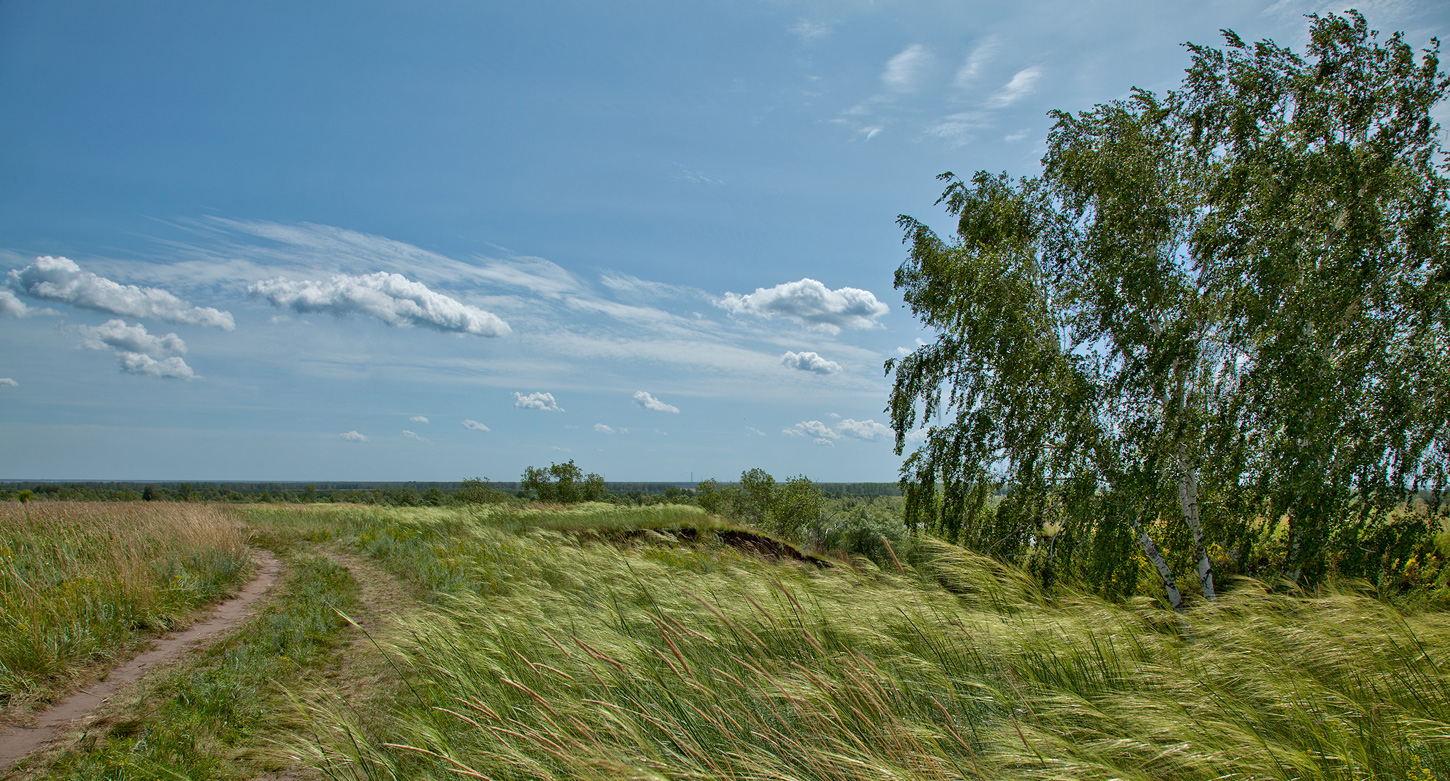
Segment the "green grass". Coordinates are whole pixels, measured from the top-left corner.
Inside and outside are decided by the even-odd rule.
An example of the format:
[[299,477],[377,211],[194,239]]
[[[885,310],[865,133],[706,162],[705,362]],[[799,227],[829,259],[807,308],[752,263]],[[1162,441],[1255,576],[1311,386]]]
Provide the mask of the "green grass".
[[287,577],[268,606],[228,640],[212,647],[200,658],[164,672],[145,683],[141,702],[125,711],[119,720],[86,737],[45,771],[45,777],[63,779],[249,779],[264,769],[286,766],[286,760],[275,748],[276,741],[308,731],[307,720],[294,704],[291,693],[317,687],[316,672],[336,665],[335,651],[348,622],[338,613],[355,610],[357,585],[346,569],[324,558],[304,555],[289,560]]
[[768,563],[726,548],[588,543],[559,532],[561,519],[533,528],[487,517],[366,511],[340,524],[339,539],[433,592],[433,606],[394,635],[393,652],[417,699],[402,698],[393,712],[364,723],[344,708],[318,715],[328,737],[310,747],[318,764],[341,778],[662,778],[795,779],[1102,778],[1163,779],[1272,778],[1450,778],[1450,672],[1444,665],[1450,622],[1441,612],[1406,613],[1352,590],[1288,596],[1243,583],[1216,604],[1180,617],[1146,601],[1121,606],[1071,592],[1044,597],[1022,573],[948,546],[929,546],[923,567],[905,574]]
[[53,700],[87,672],[114,660],[145,636],[187,622],[202,607],[221,600],[249,574],[252,564],[241,528],[230,512],[208,505],[48,502],[30,504],[0,503],[0,706]]

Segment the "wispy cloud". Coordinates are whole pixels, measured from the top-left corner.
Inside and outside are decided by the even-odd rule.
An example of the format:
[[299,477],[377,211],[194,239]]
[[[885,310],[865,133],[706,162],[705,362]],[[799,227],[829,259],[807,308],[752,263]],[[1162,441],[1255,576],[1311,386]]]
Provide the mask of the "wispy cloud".
[[369,441],[369,438],[355,430],[351,430],[340,435],[340,438],[347,441],[356,442],[365,442]]
[[1012,105],[1025,96],[1035,91],[1036,85],[1043,75],[1043,69],[1037,66],[1032,66],[1018,71],[1004,86],[987,99],[986,106],[993,109],[1002,108]]
[[557,403],[552,393],[542,392],[537,392],[526,395],[519,392],[514,392],[515,400],[514,407],[522,409],[530,409],[543,411],[560,412],[565,412]]
[[415,432],[406,429],[401,432],[403,437],[412,439],[421,442],[428,442],[428,440]]
[[839,363],[825,359],[813,351],[803,352],[788,351],[781,356],[781,363],[790,368],[808,372],[826,375],[839,373],[843,370]]
[[415,422],[422,423],[426,424],[430,422],[426,416],[418,415],[409,418],[410,422]]
[[464,419],[461,425],[466,429],[486,433],[490,432],[489,427],[473,419]]
[[[211,308],[195,307],[163,289],[121,284],[82,269],[73,261],[64,257],[42,256],[32,265],[8,272],[8,282],[12,288],[29,297],[76,307],[136,318],[154,318],[176,323],[214,327],[229,331],[235,328],[234,319],[230,313]],[[0,302],[0,308],[11,308],[4,302]]]
[[509,333],[509,326],[498,316],[431,290],[426,286],[398,274],[381,271],[363,276],[336,275],[327,281],[295,281],[281,277],[256,283],[248,288],[250,294],[267,300],[278,308],[299,313],[325,312],[340,317],[352,314],[366,315],[395,326],[424,325],[441,331],[495,337]]
[[753,427],[747,426],[746,430],[756,435],[761,436],[768,436],[765,432]]
[[754,293],[742,295],[729,292],[716,304],[733,314],[747,314],[767,318],[779,316],[795,320],[809,327],[836,334],[843,328],[871,328],[877,326],[877,320],[888,312],[889,308],[869,291],[848,287],[832,290],[817,280],[805,278],[799,281],[781,284],[771,288],[758,288]]
[[641,390],[635,393],[633,397],[634,404],[644,409],[678,414],[681,411],[676,407],[666,403],[654,397],[650,393]]
[[603,423],[596,423],[593,428],[597,433],[611,435],[617,433],[615,429]]
[[912,92],[920,88],[922,79],[931,63],[932,55],[926,47],[920,44],[911,44],[888,61],[881,76],[882,83],[890,90],[897,92]]
[[801,18],[789,27],[790,32],[797,36],[805,44],[813,44],[829,35],[832,31],[830,25],[819,21]]
[[0,387],[18,387],[19,384],[12,378],[4,377],[0,377]]
[[958,89],[965,89],[974,85],[982,74],[985,64],[1003,47],[998,36],[990,36],[972,49],[955,75],[953,82],[953,86]]
[[122,320],[114,319],[96,327],[78,326],[75,330],[82,338],[81,346],[87,349],[112,351],[116,353],[119,368],[126,373],[164,378],[189,380],[194,378],[194,372],[180,356],[186,352],[185,342],[173,332],[160,337],[148,333],[143,324],[128,325]]

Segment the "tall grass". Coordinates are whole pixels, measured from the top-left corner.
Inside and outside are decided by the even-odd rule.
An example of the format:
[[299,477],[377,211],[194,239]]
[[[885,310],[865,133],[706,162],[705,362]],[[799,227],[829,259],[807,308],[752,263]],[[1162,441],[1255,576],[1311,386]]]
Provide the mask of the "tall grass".
[[146,633],[186,621],[197,608],[219,600],[244,578],[252,564],[242,529],[230,513],[213,505],[46,502],[28,504],[0,503],[0,705],[48,699],[64,689],[89,666],[104,663]]
[[340,537],[399,573],[435,588],[432,608],[403,626],[392,646],[412,696],[382,722],[335,708],[316,715],[325,737],[311,747],[318,764],[334,777],[547,779],[562,778],[884,779],[1039,778],[1220,779],[1450,779],[1450,617],[1438,612],[1406,613],[1348,590],[1291,596],[1246,583],[1184,617],[1143,602],[1116,605],[1081,593],[1040,594],[1029,576],[948,545],[931,547],[920,570],[859,571],[767,563],[726,548],[585,544],[551,529],[520,529],[461,516],[376,513],[350,516]]

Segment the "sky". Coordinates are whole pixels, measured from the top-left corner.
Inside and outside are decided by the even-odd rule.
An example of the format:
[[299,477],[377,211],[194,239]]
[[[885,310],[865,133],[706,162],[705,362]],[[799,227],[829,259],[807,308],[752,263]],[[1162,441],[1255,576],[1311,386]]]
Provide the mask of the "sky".
[[[1304,49],[1310,13],[1340,12],[1350,5],[1302,0],[1068,0],[1020,3],[775,0],[712,2],[96,2],[0,1],[0,480],[517,480],[525,468],[569,460],[612,481],[731,481],[748,468],[821,481],[895,481],[900,465],[885,409],[891,383],[882,366],[928,339],[892,284],[905,255],[898,214],[943,226],[937,173],[1037,173],[1054,110],[1079,111],[1126,96],[1134,86],[1161,93],[1178,86],[1189,62],[1184,42],[1221,45],[1220,29]],[[1416,49],[1450,33],[1450,5],[1437,0],[1376,0],[1358,5],[1374,30],[1401,31]]]

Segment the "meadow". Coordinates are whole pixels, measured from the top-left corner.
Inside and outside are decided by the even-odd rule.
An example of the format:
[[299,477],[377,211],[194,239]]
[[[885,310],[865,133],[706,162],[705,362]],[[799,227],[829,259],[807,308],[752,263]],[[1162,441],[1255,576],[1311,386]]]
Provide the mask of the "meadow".
[[[1274,779],[1450,779],[1450,614],[1428,607],[1395,606],[1353,582],[1304,593],[1279,585],[1239,580],[1217,601],[1176,614],[1144,596],[1117,603],[1063,588],[1047,594],[1023,571],[954,546],[922,540],[889,563],[790,556],[787,545],[719,522],[695,507],[586,504],[563,508],[511,504],[448,508],[270,505],[206,508],[218,528],[245,529],[252,545],[273,549],[288,567],[266,610],[235,636],[157,677],[78,737],[17,769],[15,778],[251,778],[268,771],[327,778],[655,779],[1259,778]],[[117,508],[94,506],[97,520]]]

